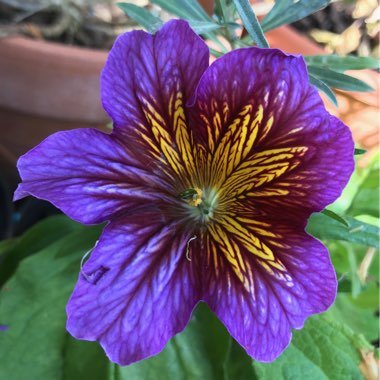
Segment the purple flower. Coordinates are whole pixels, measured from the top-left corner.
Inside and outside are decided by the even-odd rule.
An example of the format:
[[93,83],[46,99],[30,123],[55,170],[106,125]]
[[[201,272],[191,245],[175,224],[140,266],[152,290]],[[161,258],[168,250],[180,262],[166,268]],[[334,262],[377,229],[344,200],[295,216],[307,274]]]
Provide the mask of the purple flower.
[[326,310],[335,300],[337,281],[326,247],[304,231],[309,216],[334,201],[341,193],[353,170],[353,142],[348,127],[326,111],[317,92],[308,82],[308,74],[302,57],[287,55],[276,49],[251,48],[235,50],[219,59],[209,67],[208,46],[182,21],[171,21],[153,36],[142,31],[134,31],[120,36],[115,43],[101,77],[101,93],[104,107],[114,122],[114,132],[106,134],[94,129],[82,129],[54,134],[19,159],[18,167],[22,178],[14,199],[29,195],[48,200],[72,218],[86,224],[109,222],[91,256],[84,266],[67,308],[68,317],[67,328],[75,338],[99,341],[112,361],[124,365],[159,353],[170,338],[185,327],[196,304],[200,301],[206,302],[232,335],[253,358],[262,361],[273,361],[291,341],[291,328],[300,329],[309,315]]

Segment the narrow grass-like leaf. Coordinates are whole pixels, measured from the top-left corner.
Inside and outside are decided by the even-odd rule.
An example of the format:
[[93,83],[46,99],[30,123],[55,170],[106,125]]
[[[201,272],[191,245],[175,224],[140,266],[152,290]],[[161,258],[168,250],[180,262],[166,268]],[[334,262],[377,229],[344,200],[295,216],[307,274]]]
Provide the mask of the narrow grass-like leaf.
[[228,18],[228,6],[226,0],[216,0],[215,3],[215,13],[221,22],[226,23],[233,20]]
[[170,13],[187,20],[193,20],[211,22],[212,20],[201,6],[196,0],[152,0],[151,2],[159,6]]
[[223,54],[223,53],[215,49],[209,47],[210,53],[212,55],[217,58],[218,58],[224,55]]
[[253,10],[251,5],[248,0],[234,0],[234,3],[246,29],[254,41],[259,47],[264,48],[268,48],[269,46],[259,22]]
[[202,21],[192,20],[188,20],[189,23],[192,29],[198,34],[204,34],[209,32],[214,31],[220,28],[221,27],[219,24],[212,22]]
[[308,65],[328,68],[336,71],[343,72],[347,70],[377,69],[380,67],[380,61],[372,57],[345,56],[331,55],[317,55],[315,56],[305,56]]
[[364,82],[351,76],[325,68],[318,67],[309,65],[311,66],[308,66],[309,76],[310,74],[328,85],[335,88],[348,91],[352,91],[367,92],[373,91],[373,88]]
[[234,3],[226,0],[215,0],[215,13],[220,23],[224,26],[225,30],[225,36],[230,43],[232,47],[236,47],[236,42],[238,39],[235,33],[234,29],[241,29],[241,25],[235,22],[235,13],[236,9]]
[[365,149],[355,148],[354,153],[356,155],[362,155],[366,153],[367,151]]
[[130,3],[117,3],[118,7],[124,11],[128,16],[145,29],[149,32],[153,33],[158,30],[163,23],[163,21],[159,18],[150,13],[149,11],[144,8],[135,5]]
[[325,215],[326,215],[331,218],[346,226],[347,227],[349,227],[349,225],[347,221],[344,218],[332,211],[327,209],[326,209],[321,212]]
[[[212,32],[220,28],[220,25],[214,22],[203,9],[196,0],[171,0],[167,1],[159,0],[152,0],[152,2],[158,5],[163,9],[176,16],[188,21],[193,30],[198,34],[202,34],[219,46],[224,53],[228,51],[225,47]],[[130,3],[118,3],[119,7],[133,19],[147,30],[152,33],[158,30],[164,22],[161,19],[153,15],[145,9]]]
[[275,4],[271,10],[265,17],[262,22],[262,27],[265,32],[276,28],[283,25],[292,23],[318,11],[318,10],[322,9],[328,5],[332,1],[330,0],[277,0]]
[[332,89],[325,83],[318,78],[313,75],[309,73],[309,82],[316,87],[325,94],[332,103],[337,107],[338,107],[338,102],[336,97]]

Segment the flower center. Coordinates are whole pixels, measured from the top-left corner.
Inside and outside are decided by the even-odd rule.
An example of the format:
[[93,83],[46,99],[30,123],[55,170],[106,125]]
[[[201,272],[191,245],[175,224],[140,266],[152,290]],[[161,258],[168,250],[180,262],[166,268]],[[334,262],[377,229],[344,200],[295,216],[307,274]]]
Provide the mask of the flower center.
[[217,195],[215,191],[211,190],[203,190],[197,187],[193,187],[184,191],[179,194],[179,198],[186,202],[188,211],[189,211],[191,217],[196,219],[197,221],[206,222],[213,217],[213,213],[215,209],[217,202]]
[[196,187],[194,188],[188,189],[184,191],[179,194],[179,197],[186,202],[191,206],[197,207],[198,206],[203,203],[202,195],[203,197],[203,192],[200,188]]

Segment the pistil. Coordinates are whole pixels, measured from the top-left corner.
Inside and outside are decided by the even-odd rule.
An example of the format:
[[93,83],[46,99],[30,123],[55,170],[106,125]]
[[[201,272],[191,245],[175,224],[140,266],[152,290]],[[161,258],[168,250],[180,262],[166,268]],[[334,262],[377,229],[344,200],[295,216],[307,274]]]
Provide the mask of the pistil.
[[212,217],[213,211],[215,207],[215,195],[212,191],[213,196],[207,191],[205,191],[197,187],[195,187],[185,190],[179,194],[179,198],[186,202],[189,207],[190,215],[203,223],[208,221]]

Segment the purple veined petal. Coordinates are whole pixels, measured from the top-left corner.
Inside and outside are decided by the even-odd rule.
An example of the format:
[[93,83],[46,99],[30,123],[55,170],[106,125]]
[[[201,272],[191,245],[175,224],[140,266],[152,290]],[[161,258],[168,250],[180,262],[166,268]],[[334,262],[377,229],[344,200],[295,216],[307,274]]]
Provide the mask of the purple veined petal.
[[184,106],[192,96],[201,76],[209,64],[209,50],[203,40],[192,31],[187,22],[180,20],[172,20],[167,23],[154,35],[141,31],[133,31],[119,36],[110,53],[101,77],[101,96],[104,108],[114,121],[114,134],[133,141],[135,157],[149,157],[162,162],[161,170],[174,173],[178,181],[183,181],[183,177],[194,172],[194,159],[193,155],[194,145],[192,133],[188,126],[188,111]]
[[223,136],[227,131],[232,129],[233,122],[240,118],[242,124],[246,123],[247,132],[251,140],[246,142],[250,148],[263,145],[265,140],[270,142],[273,131],[285,128],[288,132],[294,128],[290,122],[298,113],[298,109],[305,101],[323,109],[322,101],[319,96],[309,99],[305,99],[309,89],[307,69],[303,57],[288,55],[277,49],[264,49],[252,47],[234,50],[218,59],[210,66],[202,77],[196,91],[193,115],[203,116],[197,120],[196,132],[211,151],[215,150],[218,138]]
[[[353,150],[354,144],[348,127],[327,112],[319,95],[315,88],[309,84],[306,66],[302,57],[287,55],[276,49],[247,48],[236,50],[223,56],[211,65],[202,77],[196,92],[196,98],[191,115],[198,115],[192,121],[195,136],[213,154],[212,172],[216,173],[214,183],[223,188],[223,192],[228,199],[239,196],[240,201],[246,195],[242,203],[248,203],[259,209],[264,202],[272,215],[279,214],[279,209],[287,217],[303,218],[304,223],[311,212],[321,210],[336,199],[340,195],[354,168]],[[217,171],[223,166],[220,162],[228,159],[229,164],[224,172]],[[247,186],[238,188],[238,177],[246,180]],[[257,159],[264,156],[269,158],[264,162]],[[254,180],[255,172],[259,172]],[[261,165],[260,172],[257,164]]]
[[99,223],[130,209],[151,205],[153,207],[166,201],[170,201],[166,191],[170,191],[170,185],[162,178],[146,163],[137,161],[130,156],[127,148],[117,137],[109,135],[94,129],[80,129],[71,131],[59,132],[49,137],[33,149],[21,157],[18,162],[18,167],[22,181],[15,193],[14,199],[17,200],[29,195],[49,201],[72,218],[83,223]]
[[[247,191],[241,186],[236,192],[241,197],[235,203],[235,207],[245,214],[249,209],[252,215],[258,213],[268,221],[287,221],[292,224],[299,224],[305,228],[309,216],[314,212],[322,210],[340,196],[354,169],[354,162],[353,153],[354,145],[350,131],[341,121],[334,117],[328,115],[323,123],[319,125],[321,136],[316,129],[309,135],[309,143],[298,146],[268,149],[252,155],[252,159],[246,161],[243,166],[255,163],[258,157],[262,161],[255,166],[254,171],[258,173],[255,179],[251,180],[253,186]],[[246,183],[255,173],[240,178],[240,184]],[[225,185],[225,191],[230,194],[234,187]],[[237,176],[239,169],[231,177]],[[262,168],[266,169],[260,172]]]
[[314,154],[296,169],[289,172],[276,182],[271,183],[264,187],[262,192],[251,192],[247,198],[246,207],[260,209],[269,219],[278,220],[294,219],[304,220],[304,227],[306,223],[305,216],[307,217],[313,212],[322,210],[340,196],[354,169],[354,159],[353,155],[354,145],[350,131],[340,120],[332,116],[328,116],[309,136],[309,148],[314,149]]
[[0,324],[0,332],[3,331],[5,331],[9,329],[9,326],[8,325],[4,325]]
[[192,231],[183,231],[180,226],[173,222],[165,220],[162,214],[144,213],[138,213],[111,222],[105,229],[89,260],[85,263],[75,289],[67,306],[68,321],[67,329],[76,339],[95,340],[99,341],[110,359],[118,364],[126,365],[156,354],[162,350],[169,339],[185,327],[196,304],[200,298],[200,283],[196,255],[190,262],[187,257],[187,246]]
[[333,302],[336,295],[337,283],[335,273],[326,248],[322,243],[302,231],[286,225],[273,225],[263,222],[240,219],[233,224],[240,232],[228,230],[226,226],[214,227],[208,239],[208,248],[215,251],[219,246],[219,251],[211,260],[212,264],[204,284],[205,293],[203,298],[227,328],[231,335],[244,347],[248,354],[258,361],[269,362],[277,358],[291,341],[291,329],[302,329],[305,319],[311,315],[325,311]]

